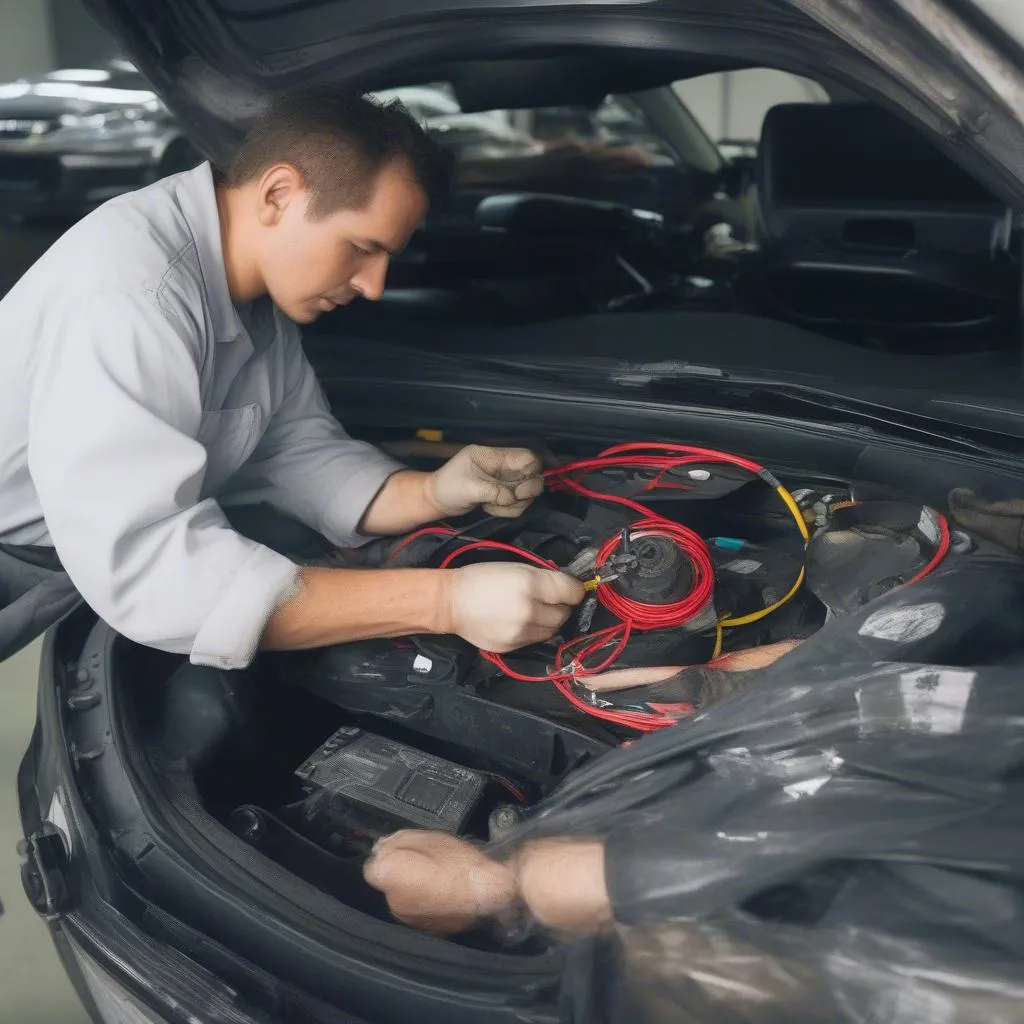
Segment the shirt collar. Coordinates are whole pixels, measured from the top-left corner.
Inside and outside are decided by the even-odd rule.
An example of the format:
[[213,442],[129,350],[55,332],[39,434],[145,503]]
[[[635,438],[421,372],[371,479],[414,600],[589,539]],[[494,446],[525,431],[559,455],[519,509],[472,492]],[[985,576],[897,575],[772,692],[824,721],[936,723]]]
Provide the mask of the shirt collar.
[[205,162],[194,169],[180,175],[176,190],[179,203],[194,240],[207,297],[216,341],[233,341],[244,331],[236,309],[231,299],[225,269],[218,208],[212,168],[209,162]]

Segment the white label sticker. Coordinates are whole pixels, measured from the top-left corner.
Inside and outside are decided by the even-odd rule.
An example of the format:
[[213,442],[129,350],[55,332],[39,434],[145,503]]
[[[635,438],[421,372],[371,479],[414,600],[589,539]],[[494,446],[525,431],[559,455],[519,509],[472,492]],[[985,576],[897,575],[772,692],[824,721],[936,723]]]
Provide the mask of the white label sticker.
[[936,631],[944,619],[944,607],[938,603],[928,603],[901,608],[879,610],[869,616],[858,631],[861,636],[902,643],[909,643],[925,638]]
[[709,480],[712,474],[707,469],[690,469],[687,475],[692,479],[696,481],[705,482]]
[[47,819],[58,831],[62,838],[66,853],[70,856],[72,851],[70,830],[60,790],[54,792],[48,814]]
[[940,735],[958,733],[962,727],[976,674],[967,670],[927,667],[903,673],[900,677],[900,688],[904,705],[911,727],[920,731]]
[[427,674],[432,670],[433,664],[432,660],[426,657],[421,654],[417,654],[414,660],[413,665],[414,671],[421,674]]
[[918,522],[918,529],[932,544],[938,544],[941,537],[941,531],[938,519],[933,511],[929,507],[924,507]]
[[722,569],[738,574],[745,575],[754,573],[762,568],[762,563],[754,560],[746,560],[740,559],[727,563]]
[[831,776],[819,776],[788,785],[783,790],[787,795],[794,799],[798,799],[809,796],[814,796],[826,783],[830,781]]

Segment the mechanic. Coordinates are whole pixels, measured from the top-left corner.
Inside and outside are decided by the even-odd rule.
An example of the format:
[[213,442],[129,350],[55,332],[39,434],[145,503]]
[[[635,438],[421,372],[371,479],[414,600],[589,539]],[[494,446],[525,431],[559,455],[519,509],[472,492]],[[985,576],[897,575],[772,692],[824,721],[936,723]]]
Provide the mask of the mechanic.
[[566,575],[525,565],[491,564],[448,570],[355,570],[304,563],[233,529],[225,510],[235,506],[269,506],[342,548],[482,507],[493,515],[518,516],[543,489],[540,460],[528,450],[466,447],[433,474],[411,471],[367,444],[352,440],[333,417],[302,349],[299,326],[355,298],[379,299],[390,258],[405,246],[448,177],[444,159],[415,121],[397,106],[381,107],[359,96],[318,88],[285,93],[269,103],[222,176],[206,164],[105,204],[58,239],[0,304],[0,660],[20,648],[83,599],[108,623],[135,642],[189,656],[194,663],[233,669],[245,667],[258,649],[301,649],[367,638],[429,632],[457,634],[480,648],[505,651],[552,637],[584,595],[581,583]]

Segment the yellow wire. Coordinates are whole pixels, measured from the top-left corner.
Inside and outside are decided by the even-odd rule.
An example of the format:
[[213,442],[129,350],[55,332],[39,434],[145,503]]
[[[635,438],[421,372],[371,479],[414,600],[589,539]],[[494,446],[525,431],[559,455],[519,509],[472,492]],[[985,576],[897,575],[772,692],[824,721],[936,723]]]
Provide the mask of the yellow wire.
[[[802,566],[800,572],[791,589],[782,599],[763,609],[735,619],[726,617],[719,622],[719,645],[721,636],[721,629],[728,628],[734,628],[754,623],[770,615],[791,600],[802,587],[805,577],[805,571]],[[801,512],[792,496],[783,486],[779,485],[776,490],[794,517],[806,546],[810,539],[809,530]]]
[[778,493],[791,512],[797,524],[805,543],[808,543],[810,539],[810,534],[802,513],[791,494],[783,486],[779,485],[776,489]]

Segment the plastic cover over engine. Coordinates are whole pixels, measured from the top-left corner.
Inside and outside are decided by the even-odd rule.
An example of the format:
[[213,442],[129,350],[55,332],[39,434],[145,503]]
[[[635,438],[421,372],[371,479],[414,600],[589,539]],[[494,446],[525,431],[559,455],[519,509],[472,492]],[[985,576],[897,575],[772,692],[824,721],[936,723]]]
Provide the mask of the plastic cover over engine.
[[345,725],[338,730],[296,770],[296,775],[312,788],[331,798],[346,800],[380,811],[408,824],[458,833],[462,830],[483,792],[487,781],[482,774],[400,743]]

